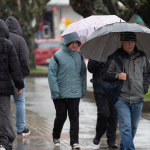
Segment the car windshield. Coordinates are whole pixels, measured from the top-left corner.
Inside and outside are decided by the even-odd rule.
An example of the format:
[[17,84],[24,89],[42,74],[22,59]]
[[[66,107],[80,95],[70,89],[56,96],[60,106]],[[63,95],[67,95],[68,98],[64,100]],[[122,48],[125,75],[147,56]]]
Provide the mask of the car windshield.
[[60,47],[60,43],[53,42],[55,43],[41,43],[37,44],[37,48],[40,49],[46,49],[55,48],[59,48]]

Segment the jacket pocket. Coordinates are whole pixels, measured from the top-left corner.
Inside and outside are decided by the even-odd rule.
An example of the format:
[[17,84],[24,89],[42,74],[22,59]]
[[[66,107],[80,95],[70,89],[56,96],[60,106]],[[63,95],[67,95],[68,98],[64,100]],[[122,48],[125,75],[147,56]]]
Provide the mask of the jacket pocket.
[[138,95],[139,94],[144,94],[143,82],[140,80],[133,80],[133,92],[132,90],[133,93]]

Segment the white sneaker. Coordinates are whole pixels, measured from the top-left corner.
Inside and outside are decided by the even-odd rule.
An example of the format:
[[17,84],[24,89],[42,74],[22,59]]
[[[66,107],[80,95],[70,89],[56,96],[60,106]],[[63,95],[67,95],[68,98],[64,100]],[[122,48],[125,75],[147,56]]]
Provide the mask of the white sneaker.
[[78,143],[74,143],[72,147],[74,149],[80,149],[80,145]]
[[56,146],[60,146],[60,140],[58,139],[53,139],[54,145]]
[[1,144],[0,146],[0,150],[6,150]]

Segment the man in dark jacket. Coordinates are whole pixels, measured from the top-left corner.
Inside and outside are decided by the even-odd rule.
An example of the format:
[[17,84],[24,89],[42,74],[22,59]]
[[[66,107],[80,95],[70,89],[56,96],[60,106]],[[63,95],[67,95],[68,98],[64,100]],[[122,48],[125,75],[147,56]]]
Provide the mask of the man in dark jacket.
[[101,74],[102,70],[105,66],[105,63],[101,63],[93,60],[89,60],[88,65],[88,71],[91,73],[93,73],[93,78],[92,83],[93,81],[94,94],[96,102],[97,108],[97,120],[96,131],[96,135],[93,141],[94,144],[99,144],[101,138],[106,131],[107,140],[108,138],[107,142],[109,146],[109,147],[113,148],[117,148],[118,147],[116,143],[115,145],[116,135],[117,126],[118,122],[117,111],[114,105],[110,103],[109,102],[109,101],[101,87],[100,88],[99,79],[101,78]]
[[[18,21],[12,16],[11,16],[7,18],[6,23],[9,29],[9,40],[14,44],[16,51],[17,52],[20,63],[23,79],[25,84],[26,77],[30,74],[29,61],[29,50],[25,41],[23,37],[22,36],[22,30],[20,26]],[[20,135],[25,136],[30,134],[30,130],[29,129],[25,127],[25,88],[22,89],[22,94],[18,96],[17,94],[17,90],[15,87],[14,81],[12,81],[12,82],[14,89],[14,95],[13,95],[16,108],[16,122],[17,134]]]
[[4,21],[0,19],[0,145],[1,145],[7,150],[12,150],[12,142],[14,141],[15,137],[15,135],[12,123],[12,119],[10,101],[10,95],[13,95],[14,93],[13,87],[12,85],[11,78],[12,78],[18,91],[17,94],[20,95],[22,91],[21,89],[24,88],[24,84],[20,66],[16,51],[13,44],[8,40],[9,36],[9,31],[7,26]]
[[117,102],[115,104],[116,109],[117,107],[119,123],[121,139],[120,148],[122,150],[135,150],[133,140],[136,133],[137,128],[139,121],[142,109],[144,98],[144,93],[145,95],[148,91],[150,83],[150,65],[145,53],[142,51],[138,50],[135,44],[136,42],[136,34],[132,32],[124,32],[120,34],[120,39],[122,46],[122,47],[117,50],[111,55],[108,58],[106,65],[106,67],[103,73],[102,78],[104,80],[114,82],[119,80],[122,81],[122,85],[120,91]]

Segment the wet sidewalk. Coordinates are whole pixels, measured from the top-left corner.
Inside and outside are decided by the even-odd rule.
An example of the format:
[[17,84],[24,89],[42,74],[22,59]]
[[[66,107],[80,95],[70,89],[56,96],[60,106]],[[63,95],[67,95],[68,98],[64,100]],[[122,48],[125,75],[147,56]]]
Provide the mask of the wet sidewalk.
[[[53,103],[50,97],[50,92],[49,90],[47,78],[27,78],[26,83],[26,126],[30,128],[31,132],[30,136],[25,137],[17,136],[14,142],[14,150],[67,150],[71,150],[69,136],[69,130],[70,126],[68,118],[65,123],[62,131],[61,142],[61,148],[55,148],[52,141],[52,135],[53,123],[55,116],[55,111]],[[104,150],[109,149],[107,146],[107,139],[105,135],[101,138],[101,141],[99,145],[94,145],[92,141],[95,135],[95,130],[97,114],[96,110],[97,110],[96,106],[94,101],[89,99],[82,99],[80,103],[79,109],[80,115],[79,119],[80,121],[79,128],[80,126],[79,135],[79,142],[81,146],[81,150]],[[150,150],[150,114],[142,114],[136,136],[134,141],[136,150]],[[14,127],[15,129],[15,108],[12,100],[12,111]],[[117,138],[116,143],[119,145],[120,140],[119,129],[117,131]]]

